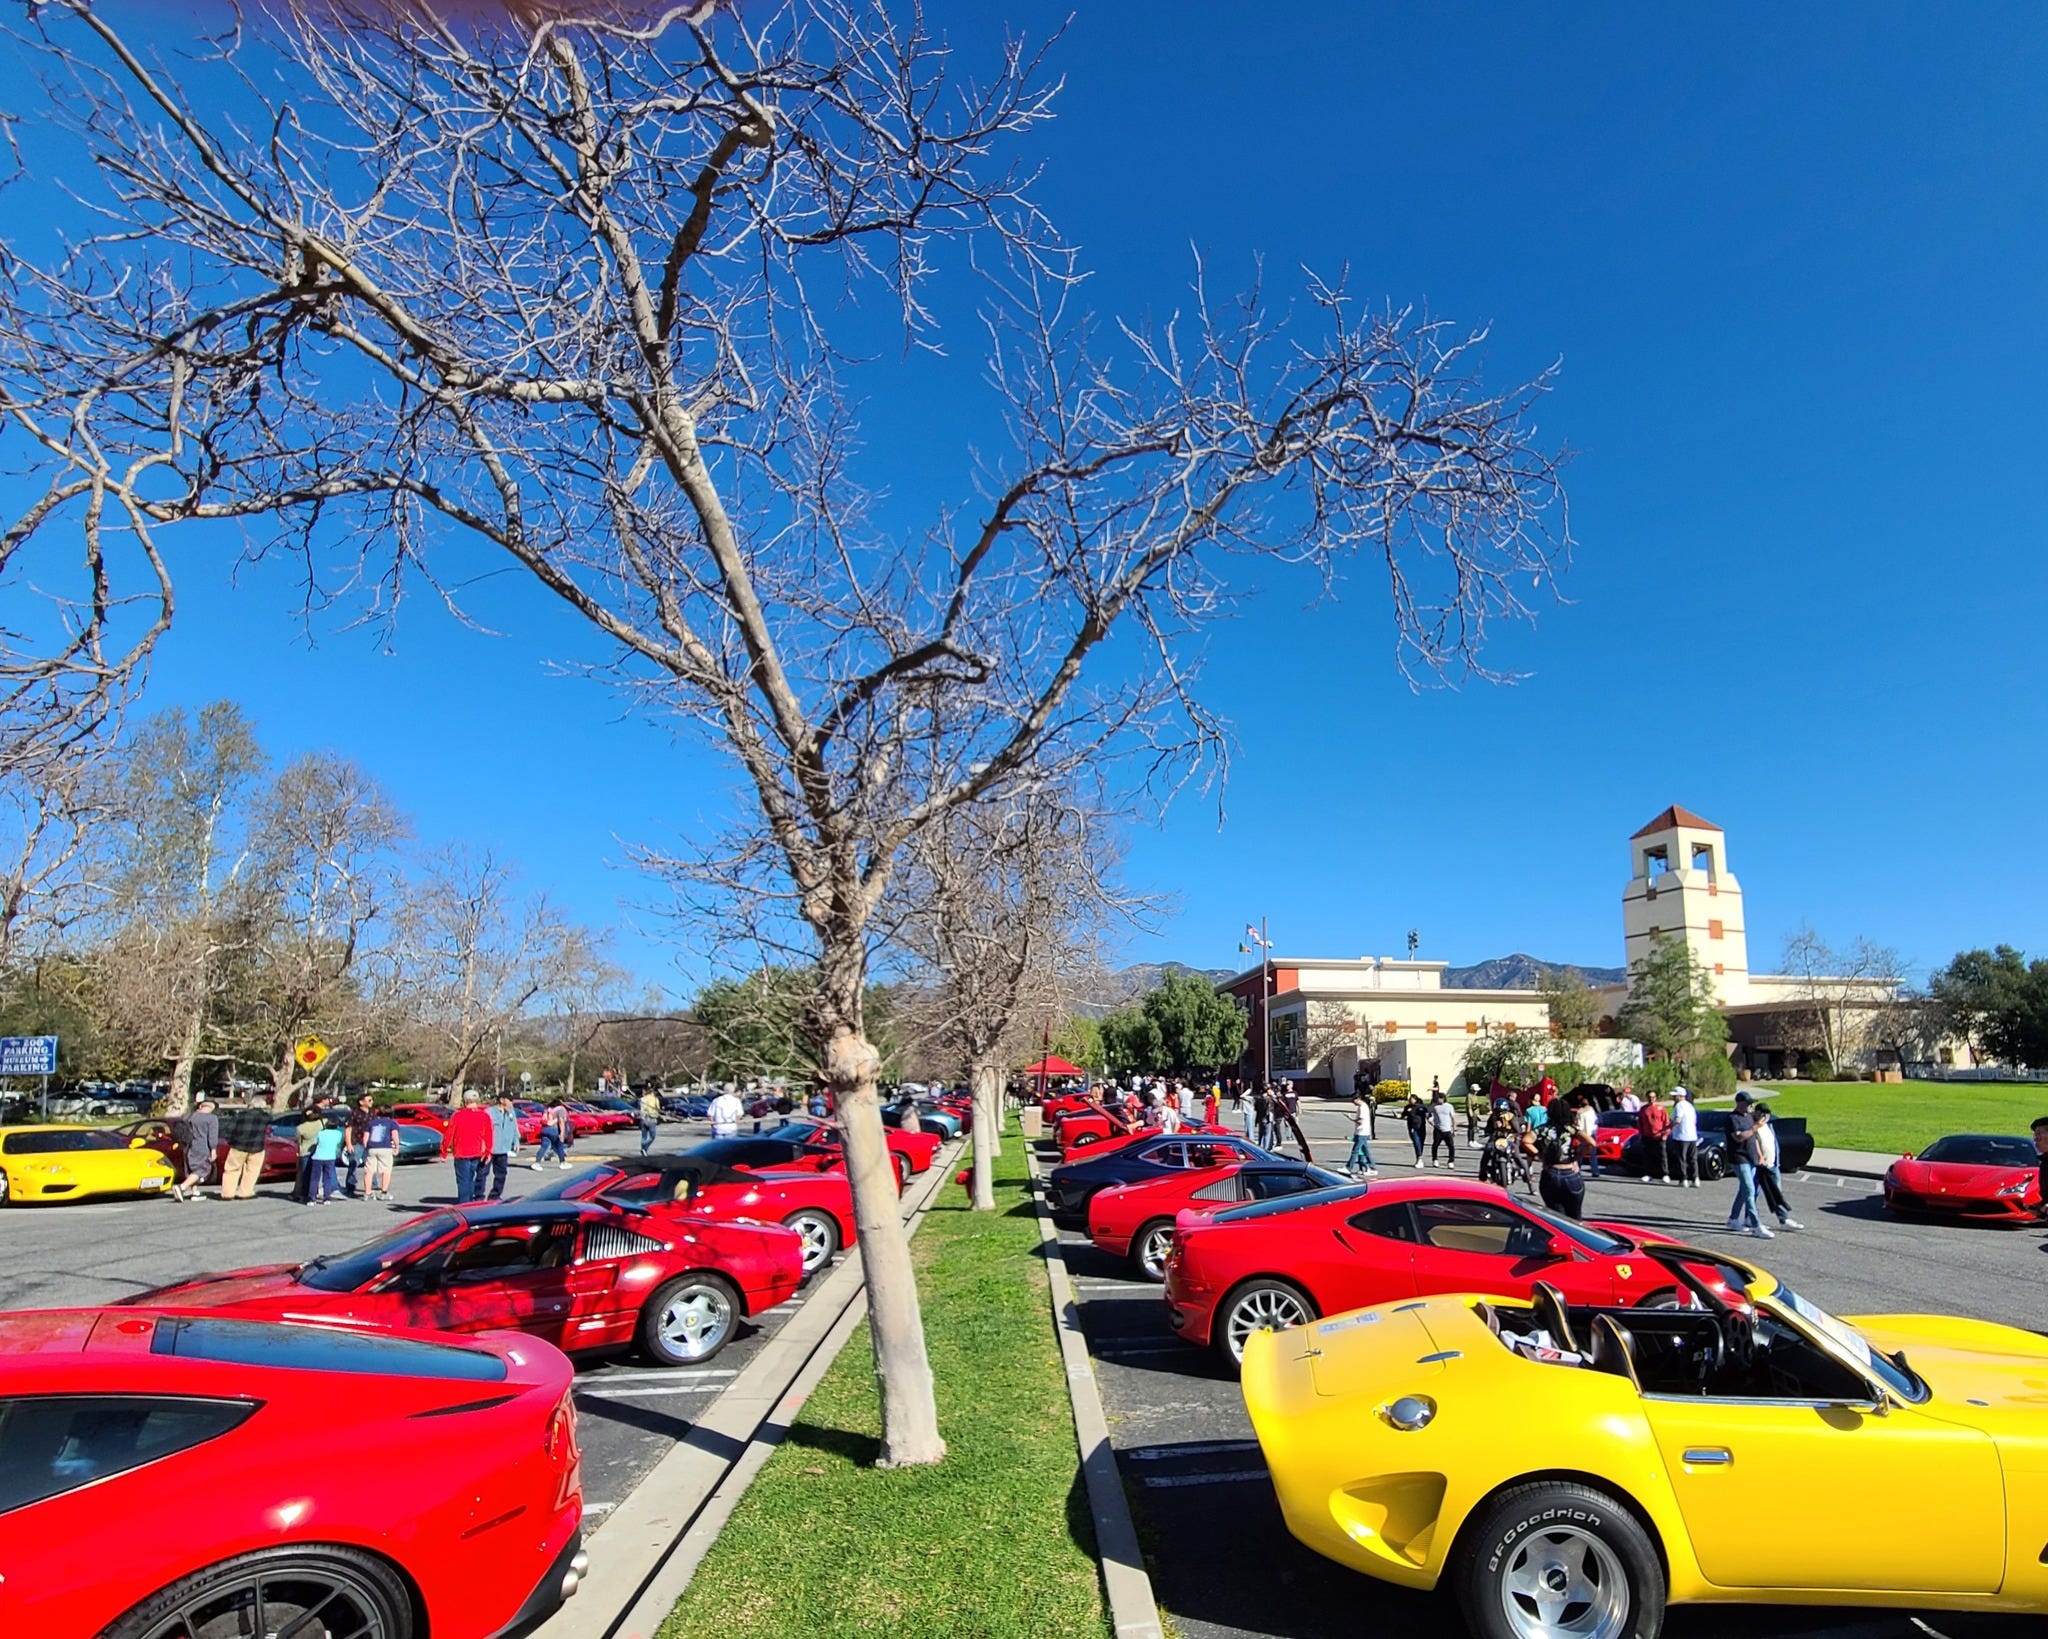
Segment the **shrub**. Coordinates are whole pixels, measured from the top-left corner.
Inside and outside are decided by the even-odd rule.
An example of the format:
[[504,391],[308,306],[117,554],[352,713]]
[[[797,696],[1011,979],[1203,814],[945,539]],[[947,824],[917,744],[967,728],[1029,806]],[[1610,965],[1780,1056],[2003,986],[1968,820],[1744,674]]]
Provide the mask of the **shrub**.
[[1678,1066],[1666,1060],[1650,1060],[1633,1072],[1631,1081],[1634,1091],[1645,1101],[1654,1093],[1668,1097],[1682,1079]]
[[1572,1060],[1549,1065],[1549,1073],[1560,1095],[1567,1094],[1591,1078],[1591,1074],[1586,1067]]
[[1687,1085],[1697,1098],[1732,1097],[1736,1090],[1737,1080],[1733,1066],[1724,1055],[1715,1051],[1683,1065]]
[[1374,1088],[1374,1097],[1380,1103],[1405,1101],[1411,1090],[1411,1084],[1408,1080],[1391,1079],[1378,1082]]

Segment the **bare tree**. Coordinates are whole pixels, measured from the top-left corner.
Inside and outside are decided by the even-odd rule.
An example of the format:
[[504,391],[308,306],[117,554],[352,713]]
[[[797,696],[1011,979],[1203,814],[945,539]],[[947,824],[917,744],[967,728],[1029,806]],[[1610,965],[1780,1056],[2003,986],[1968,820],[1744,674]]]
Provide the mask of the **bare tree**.
[[1041,789],[1027,791],[1014,809],[985,804],[960,810],[925,828],[911,844],[901,882],[904,943],[926,963],[932,979],[918,989],[922,1033],[946,1045],[968,1077],[973,1097],[973,1207],[982,1211],[994,1208],[992,1157],[998,1153],[1008,1066],[1073,1004],[1073,980],[1094,970],[1098,945],[1114,923],[1139,912],[1143,902],[1119,889],[1113,881],[1114,854],[1105,817]]
[[317,1027],[336,1047],[367,1039],[377,1022],[365,999],[364,965],[384,953],[372,944],[373,935],[388,924],[401,883],[399,849],[407,835],[406,823],[377,782],[355,763],[328,755],[306,755],[284,768],[271,784],[256,821],[252,872],[267,921],[247,1002],[251,1043],[265,1054],[278,1108],[289,1106],[297,1071],[293,1044]]
[[458,1101],[485,1049],[591,956],[591,941],[585,932],[564,921],[542,895],[518,896],[514,869],[489,851],[456,846],[432,855],[406,906],[400,935],[404,952],[401,967],[418,1027],[435,1046],[437,1071]]
[[0,975],[6,975],[24,956],[45,950],[94,909],[104,880],[91,868],[103,854],[98,846],[110,793],[103,746],[98,740],[79,740],[64,754],[38,759],[33,769],[0,769]]
[[[243,520],[264,550],[297,552],[313,604],[355,592],[382,618],[418,585],[448,595],[481,553],[503,557],[589,626],[607,672],[730,753],[753,810],[721,860],[684,857],[691,881],[766,891],[758,921],[784,920],[818,975],[808,1026],[844,1117],[882,1396],[885,1465],[942,1457],[914,1278],[900,1229],[864,1006],[872,927],[907,844],[945,814],[1120,757],[1123,782],[1165,792],[1222,762],[1226,731],[1195,695],[1192,636],[1232,600],[1234,558],[1334,569],[1360,554],[1386,577],[1397,662],[1410,673],[1474,671],[1487,628],[1548,587],[1563,547],[1555,464],[1532,430],[1545,379],[1493,393],[1476,382],[1477,334],[1404,309],[1366,311],[1332,281],[1275,304],[1258,288],[1219,298],[1199,273],[1184,310],[1153,327],[1097,323],[1079,307],[1078,263],[1030,200],[1019,142],[1049,116],[1054,86],[1035,51],[1012,38],[979,76],[961,73],[915,9],[886,0],[674,6],[637,28],[527,6],[462,33],[426,10],[357,13],[329,3],[167,68],[86,0],[36,7],[29,35],[49,66],[34,115],[66,130],[100,232],[43,261],[10,247],[0,263],[0,392],[49,491],[8,538],[45,534],[83,506],[112,507],[144,542],[185,521]],[[886,535],[863,482],[853,361],[878,339],[860,294],[879,287],[913,344],[938,342],[940,272],[980,303],[989,334],[988,382],[1009,437],[914,542]]]
[[1833,947],[1810,927],[1803,926],[1785,941],[1781,964],[1802,1003],[1799,1016],[1809,1042],[1832,1069],[1855,1063],[1867,1048],[1877,1043],[1879,1028],[1893,1018],[1903,981],[1903,964],[1897,951],[1860,936],[1842,948]]
[[190,717],[181,708],[151,718],[121,744],[121,782],[112,802],[107,918],[113,931],[99,952],[107,1008],[129,1031],[152,1040],[171,1069],[168,1108],[175,1115],[187,1109],[197,1065],[236,1059],[237,1046],[224,1035],[221,1005],[232,972],[247,961],[263,920],[251,901],[252,809],[265,758],[249,723],[231,702],[214,702]]

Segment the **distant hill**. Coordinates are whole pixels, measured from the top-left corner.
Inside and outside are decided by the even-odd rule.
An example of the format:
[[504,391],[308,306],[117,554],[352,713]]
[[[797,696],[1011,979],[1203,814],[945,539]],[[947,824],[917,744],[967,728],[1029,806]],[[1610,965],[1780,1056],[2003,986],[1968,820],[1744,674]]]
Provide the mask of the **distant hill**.
[[1622,983],[1626,976],[1626,969],[1542,961],[1521,952],[1463,967],[1448,967],[1443,974],[1443,984],[1449,988],[1532,989],[1539,987],[1545,970],[1578,975],[1587,985],[1598,986]]
[[1196,973],[1216,984],[1230,978],[1239,970],[1224,968],[1195,968],[1183,963],[1169,961],[1162,963],[1146,963],[1134,964],[1106,974],[1094,994],[1078,1005],[1076,1011],[1085,1016],[1100,1017],[1153,990],[1170,973]]

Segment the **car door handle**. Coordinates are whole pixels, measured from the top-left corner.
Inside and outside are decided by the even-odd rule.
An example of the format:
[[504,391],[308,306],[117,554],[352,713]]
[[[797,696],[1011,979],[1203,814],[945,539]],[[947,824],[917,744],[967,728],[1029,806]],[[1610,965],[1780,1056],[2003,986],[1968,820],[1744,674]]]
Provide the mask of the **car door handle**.
[[1683,1453],[1683,1461],[1688,1466],[1732,1466],[1734,1459],[1730,1450],[1722,1447],[1687,1448]]

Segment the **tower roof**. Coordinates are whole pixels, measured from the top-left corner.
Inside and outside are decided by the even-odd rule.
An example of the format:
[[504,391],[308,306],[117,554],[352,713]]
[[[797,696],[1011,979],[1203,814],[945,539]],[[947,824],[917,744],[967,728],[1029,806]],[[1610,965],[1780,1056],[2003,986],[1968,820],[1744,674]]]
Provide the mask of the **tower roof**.
[[1674,803],[1633,834],[1631,840],[1680,827],[1701,830],[1720,832],[1722,828]]

